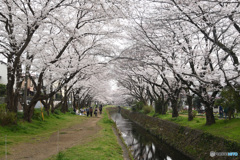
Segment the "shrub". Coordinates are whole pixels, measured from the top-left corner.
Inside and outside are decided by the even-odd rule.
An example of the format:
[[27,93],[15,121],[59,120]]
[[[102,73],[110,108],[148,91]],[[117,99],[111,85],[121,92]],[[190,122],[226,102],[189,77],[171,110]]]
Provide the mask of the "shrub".
[[0,113],[5,112],[6,112],[6,106],[8,106],[4,103],[5,104],[0,104]]
[[198,113],[196,110],[193,110],[192,113],[194,119]]
[[6,94],[6,85],[2,84],[0,84],[0,97],[7,95]]
[[188,114],[188,110],[183,110],[182,109],[181,114]]
[[[32,119],[37,120],[43,121],[41,120],[43,120],[47,117],[49,117],[49,116],[45,110],[43,108],[42,110],[38,108],[36,109],[34,109],[34,111]],[[42,115],[42,111],[43,113],[43,118]]]
[[16,124],[17,120],[17,117],[15,113],[13,112],[6,112],[5,114],[1,114],[0,117],[0,122],[2,126]]
[[134,103],[131,107],[132,111],[141,111],[143,109],[144,103],[140,101],[138,101],[134,102]]
[[0,104],[0,124],[3,126],[7,125],[16,124],[17,120],[17,118],[16,113],[11,112],[7,112],[6,109],[6,104]]
[[60,115],[61,113],[62,112],[58,109],[55,109],[54,112],[54,114]]
[[150,113],[152,110],[153,109],[152,106],[146,105],[144,105],[143,108],[143,112],[146,114]]
[[41,110],[37,109],[35,109],[34,112],[32,119],[37,120],[42,120],[41,115]]
[[144,103],[140,101],[138,102],[136,102],[135,105],[135,109],[138,111],[142,110],[144,106]]

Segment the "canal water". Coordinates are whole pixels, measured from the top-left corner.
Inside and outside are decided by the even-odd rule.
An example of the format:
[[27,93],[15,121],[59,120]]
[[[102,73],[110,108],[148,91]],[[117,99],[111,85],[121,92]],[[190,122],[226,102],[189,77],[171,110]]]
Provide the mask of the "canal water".
[[128,119],[123,118],[120,113],[111,113],[111,117],[114,122],[116,123],[117,127],[121,133],[124,140],[127,145],[132,150],[132,154],[135,160],[190,160],[190,158],[186,157],[186,156],[167,145],[160,140],[150,134],[145,130],[139,126]]

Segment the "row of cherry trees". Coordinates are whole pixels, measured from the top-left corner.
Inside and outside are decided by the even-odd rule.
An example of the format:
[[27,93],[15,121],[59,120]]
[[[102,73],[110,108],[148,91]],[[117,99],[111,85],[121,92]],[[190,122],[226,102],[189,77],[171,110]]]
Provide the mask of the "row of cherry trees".
[[[189,120],[193,119],[191,110],[193,97],[198,96],[205,107],[207,124],[215,123],[213,112],[213,107],[216,99],[222,88],[227,86],[237,90],[239,82],[239,35],[240,31],[239,20],[239,2],[233,0],[229,1],[215,0],[210,1],[200,0],[183,1],[171,0],[147,0],[105,1],[93,0],[89,1],[81,0],[48,0],[44,1],[38,0],[33,1],[27,0],[0,0],[0,52],[7,60],[8,71],[7,100],[8,111],[16,112],[20,97],[22,81],[29,77],[32,81],[36,91],[29,104],[24,102],[24,120],[31,121],[35,105],[39,100],[43,103],[48,113],[53,105],[53,97],[57,92],[64,90],[64,96],[58,106],[52,107],[53,109],[60,106],[63,112],[67,111],[68,96],[72,95],[75,105],[79,104],[84,105],[95,99],[99,101],[109,102],[114,100],[119,102],[130,101],[132,97],[146,104],[148,100],[157,104],[158,112],[164,114],[170,101],[173,112],[173,117],[178,117],[179,99],[184,95],[187,99],[189,110]],[[115,78],[122,87],[115,93],[111,95],[111,85],[109,85],[109,78]]]
[[74,105],[81,104],[88,104],[97,94],[93,88],[86,82],[95,77],[93,76],[98,76],[100,68],[104,68],[107,63],[97,56],[102,52],[109,52],[111,49],[107,39],[112,36],[114,30],[109,28],[109,22],[114,21],[113,15],[119,11],[114,4],[95,0],[91,1],[79,0],[45,0],[47,1],[37,0],[33,1],[27,0],[0,0],[0,54],[4,56],[7,60],[7,75],[8,79],[7,90],[7,108],[9,112],[17,112],[17,107],[20,99],[21,87],[23,80],[31,79],[35,89],[35,93],[29,104],[23,101],[24,119],[30,122],[34,111],[34,107],[38,101],[41,101],[49,114],[50,104],[53,109],[53,96],[59,91],[64,90],[64,96],[59,105],[55,107],[62,106],[62,112],[67,112],[67,106],[68,96],[71,94],[74,100]]
[[240,78],[239,69],[239,54],[240,41],[239,37],[240,33],[239,18],[239,7],[240,3],[236,1],[227,1],[215,0],[211,1],[199,0],[184,1],[170,0],[145,0],[131,6],[129,10],[129,18],[128,39],[132,40],[130,45],[119,55],[116,65],[119,69],[117,75],[122,75],[117,77],[119,85],[127,89],[127,93],[136,99],[145,103],[149,100],[161,106],[159,112],[166,113],[166,105],[170,102],[173,111],[172,116],[178,117],[179,100],[183,95],[187,98],[187,102],[189,107],[189,120],[192,120],[192,100],[194,96],[198,96],[205,107],[206,115],[206,124],[210,125],[214,123],[213,109],[215,101],[222,89],[227,86],[238,91]]

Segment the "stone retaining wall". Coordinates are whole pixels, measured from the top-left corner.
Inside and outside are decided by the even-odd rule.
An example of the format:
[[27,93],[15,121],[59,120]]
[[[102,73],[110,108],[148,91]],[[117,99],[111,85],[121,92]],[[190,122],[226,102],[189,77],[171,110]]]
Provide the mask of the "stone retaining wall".
[[[151,117],[141,113],[135,112],[130,111],[125,109],[121,109],[121,114],[125,117],[131,120],[144,128],[153,135],[162,140],[169,145],[173,147],[181,152],[186,155],[187,155],[193,159],[206,160],[210,159],[224,160],[229,159],[233,160],[234,159],[240,159],[240,144],[238,143],[227,140],[224,139],[199,130],[192,129],[185,127],[179,125],[170,121],[163,120],[158,118]],[[210,157],[210,151],[219,152],[238,152],[239,156],[237,157],[225,157],[227,156],[221,157],[217,156],[213,157]],[[112,108],[111,111],[118,111],[118,108]]]

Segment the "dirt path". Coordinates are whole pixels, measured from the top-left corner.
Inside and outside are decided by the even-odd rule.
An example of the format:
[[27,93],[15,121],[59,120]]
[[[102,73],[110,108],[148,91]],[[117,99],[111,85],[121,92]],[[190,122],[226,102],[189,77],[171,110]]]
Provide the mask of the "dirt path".
[[49,139],[38,142],[30,143],[23,143],[11,148],[10,152],[11,154],[12,155],[8,155],[7,160],[43,160],[57,154],[58,152],[72,147],[76,145],[85,143],[89,140],[101,129],[97,124],[101,117],[99,116],[97,117],[91,117],[87,119],[87,120],[80,124],[78,124],[69,128],[63,129],[59,131],[59,135],[57,131],[51,135]]

